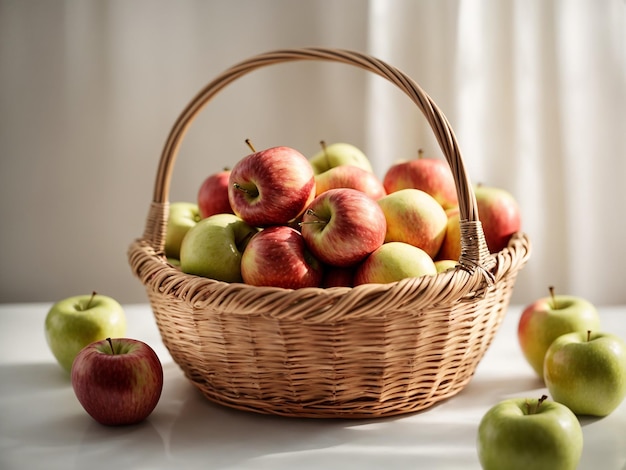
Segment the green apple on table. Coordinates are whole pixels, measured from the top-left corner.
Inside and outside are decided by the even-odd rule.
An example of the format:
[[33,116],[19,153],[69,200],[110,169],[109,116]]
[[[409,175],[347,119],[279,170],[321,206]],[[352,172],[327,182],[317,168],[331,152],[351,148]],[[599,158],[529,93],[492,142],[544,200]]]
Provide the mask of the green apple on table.
[[51,306],[45,319],[45,336],[48,344],[54,356],[63,369],[70,373],[74,359],[82,349],[91,343],[110,337],[120,337],[126,335],[126,320],[125,313],[121,305],[114,298],[94,293],[87,295],[82,295],[70,297],[57,302]]
[[588,331],[590,332],[576,332],[563,335],[556,339],[548,348],[544,363],[544,377],[546,385],[553,399],[565,405],[578,415],[606,416],[615,410],[622,402],[626,394],[626,345],[622,339],[610,333]]
[[183,272],[206,277],[225,282],[242,282],[241,269],[241,261],[243,252],[247,243],[258,229],[249,225],[236,215],[224,213],[213,215],[203,219],[190,229],[182,241],[180,252],[180,267]]
[[363,151],[354,145],[343,142],[338,142],[326,145],[324,141],[320,142],[322,149],[308,159],[316,175],[320,174],[332,168],[342,165],[352,165],[363,169],[369,172],[373,172],[371,164],[369,160]]
[[165,250],[166,257],[174,261],[179,259],[180,255],[180,248],[184,237],[191,227],[195,226],[202,218],[200,213],[198,204],[184,201],[178,201],[170,204],[166,229]]
[[554,340],[566,333],[577,332],[598,331],[600,326],[600,318],[597,310],[593,304],[582,298],[569,295],[555,295],[553,287],[549,287],[550,296],[539,299],[526,307],[523,311],[518,324],[518,341],[525,358],[539,377],[543,380],[544,368],[544,360],[546,352]]
[[576,470],[581,457],[583,446],[583,433],[579,422],[575,414],[565,406],[555,401],[548,401],[545,395],[539,399],[513,398],[504,400],[490,408],[480,421],[477,439],[477,450],[480,463],[484,470]]

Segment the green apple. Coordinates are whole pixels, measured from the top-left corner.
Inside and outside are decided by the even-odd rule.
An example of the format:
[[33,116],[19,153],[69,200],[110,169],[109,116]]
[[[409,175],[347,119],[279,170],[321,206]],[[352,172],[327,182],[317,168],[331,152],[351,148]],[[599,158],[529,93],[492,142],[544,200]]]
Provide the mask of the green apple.
[[206,277],[225,282],[242,282],[241,269],[241,260],[246,244],[257,231],[257,229],[249,225],[236,215],[224,213],[210,216],[202,220],[189,229],[182,242],[180,252],[180,267],[183,272]]
[[165,253],[168,258],[177,259],[180,257],[180,248],[184,237],[190,228],[196,225],[202,218],[200,213],[198,204],[189,202],[179,201],[181,202],[174,202],[170,204],[169,213],[167,223],[165,245]]
[[450,269],[454,269],[458,265],[458,261],[454,260],[442,259],[443,260],[438,260],[434,262],[437,272],[439,273],[444,272]]
[[339,142],[328,145],[321,141],[322,149],[318,153],[312,156],[309,160],[315,174],[320,174],[332,168],[342,165],[350,165],[359,167],[369,172],[373,172],[371,164],[366,155],[357,147],[348,143]]
[[376,200],[385,215],[387,227],[386,231],[385,242],[402,242],[410,244],[422,249],[432,258],[437,254],[445,237],[448,220],[445,210],[433,197],[424,191],[417,189],[407,188],[386,195]]
[[87,295],[73,296],[55,303],[48,311],[45,321],[45,334],[47,342],[53,354],[61,366],[69,373],[75,358],[84,347],[96,341],[102,340],[108,337],[123,337],[126,332],[126,320],[125,313],[121,305],[114,298],[94,293]]
[[502,401],[488,410],[479,424],[477,442],[477,450],[480,463],[484,470],[576,470],[581,457],[583,446],[583,433],[577,417],[565,405],[552,401],[547,401],[545,395],[539,399],[513,398]]
[[567,295],[555,295],[553,287],[549,287],[550,296],[542,298],[527,306],[523,311],[518,324],[518,341],[524,356],[538,376],[543,379],[544,366],[544,359],[546,352],[554,340],[565,333],[595,331],[599,330],[600,320],[597,310],[593,304],[583,298]]
[[420,277],[426,275],[437,275],[437,270],[431,257],[422,249],[403,242],[389,242],[382,245],[357,266],[354,278],[354,285],[369,283],[389,283],[412,277]]
[[562,403],[578,415],[606,416],[618,407],[626,395],[626,343],[620,338],[609,333],[591,332],[578,332],[562,335],[553,342],[547,351],[544,364],[544,376],[546,385],[554,400]]

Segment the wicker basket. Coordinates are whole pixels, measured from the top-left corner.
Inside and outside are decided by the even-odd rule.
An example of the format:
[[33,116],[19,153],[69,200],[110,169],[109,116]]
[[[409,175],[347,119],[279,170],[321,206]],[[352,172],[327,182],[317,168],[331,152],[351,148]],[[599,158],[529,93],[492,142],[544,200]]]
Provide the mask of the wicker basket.
[[[128,252],[130,267],[145,286],[163,342],[188,379],[210,400],[238,409],[295,417],[329,417],[362,418],[387,416],[419,411],[458,393],[466,386],[493,338],[508,307],[516,276],[528,259],[531,244],[523,233],[515,234],[505,250],[490,256],[477,215],[476,200],[453,132],[441,111],[415,82],[400,71],[379,60],[360,53],[334,49],[306,48],[275,51],[255,56],[228,69],[213,80],[186,107],[174,125],[163,150],[143,236],[132,243]],[[386,285],[371,284],[350,288],[309,288],[294,290],[226,283],[185,274],[164,259],[164,244],[171,174],[180,143],[193,120],[213,96],[228,84],[259,67],[298,60],[332,61],[356,66],[386,78],[407,94],[425,115],[454,174],[459,199],[462,235],[462,254],[456,269],[434,276],[409,279]]]

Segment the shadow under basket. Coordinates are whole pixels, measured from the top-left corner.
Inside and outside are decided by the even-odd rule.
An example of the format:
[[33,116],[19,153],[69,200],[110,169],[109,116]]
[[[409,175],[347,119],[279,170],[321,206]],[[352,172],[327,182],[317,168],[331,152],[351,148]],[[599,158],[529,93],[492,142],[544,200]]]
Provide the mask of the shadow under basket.
[[[361,53],[335,49],[307,48],[274,51],[252,57],[228,69],[211,82],[190,102],[174,125],[161,156],[153,196],[143,236],[132,243],[127,254],[133,273],[143,282],[163,341],[178,366],[207,399],[233,408],[292,417],[374,418],[421,411],[460,392],[468,384],[491,342],[507,310],[517,275],[530,256],[530,243],[525,233],[514,234],[505,250],[489,254],[478,217],[475,197],[454,134],[442,112],[413,80],[386,63]],[[462,252],[457,267],[438,275],[407,279],[389,284],[368,284],[350,288],[309,288],[293,290],[222,282],[183,273],[164,258],[164,240],[169,207],[169,185],[176,155],[188,126],[214,95],[231,82],[258,67],[300,60],[317,60],[338,62],[359,67],[388,79],[408,95],[425,115],[453,172],[459,200]]]

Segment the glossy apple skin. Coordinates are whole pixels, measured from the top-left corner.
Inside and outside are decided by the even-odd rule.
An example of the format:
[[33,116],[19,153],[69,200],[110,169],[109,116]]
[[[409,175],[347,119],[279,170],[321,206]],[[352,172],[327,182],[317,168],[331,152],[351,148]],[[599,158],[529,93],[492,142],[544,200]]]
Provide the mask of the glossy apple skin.
[[324,288],[339,287],[353,287],[354,283],[354,277],[356,268],[355,266],[345,267],[340,267],[328,265],[324,266],[321,286]]
[[376,200],[386,195],[386,192],[381,181],[377,178],[375,174],[362,168],[350,165],[341,165],[330,169],[320,174],[316,175],[316,196],[330,189],[341,188],[350,188],[359,190]]
[[263,227],[274,225],[285,225],[300,216],[315,196],[315,176],[308,160],[296,150],[288,147],[274,147],[248,155],[237,162],[232,169],[229,179],[229,201],[234,213],[252,226]]
[[326,148],[313,155],[309,160],[315,174],[317,175],[325,172],[332,168],[343,165],[349,165],[358,167],[369,172],[373,172],[371,164],[369,160],[362,150],[352,144],[341,142],[337,142],[326,146]]
[[536,405],[537,399],[511,398],[494,405],[483,417],[478,427],[477,448],[480,464],[484,470],[526,470],[530,469],[541,470],[576,470],[581,457],[583,446],[583,433],[577,417],[566,407],[554,401],[543,401],[535,413],[529,413],[529,404]]
[[607,416],[621,404],[626,394],[626,345],[622,339],[614,335],[601,332],[576,332],[560,336],[549,346],[544,363],[544,376],[546,385],[554,400],[563,404],[578,415]]
[[251,226],[234,214],[216,214],[199,221],[186,235],[181,246],[180,266],[182,271],[188,274],[192,274],[230,283],[242,281],[241,268],[242,255],[248,241],[257,232],[256,228]]
[[486,243],[491,253],[496,253],[504,249],[508,244],[512,235],[521,230],[521,216],[519,207],[516,200],[508,191],[498,188],[483,186],[482,185],[475,188],[475,194],[479,217],[482,225]]
[[401,242],[387,242],[382,245],[365,259],[357,268],[354,278],[354,286],[370,283],[389,283],[399,281],[406,278],[437,274],[437,270],[433,261],[427,253],[421,249],[412,245]]
[[553,302],[551,297],[542,298],[527,306],[523,311],[518,324],[518,341],[524,356],[538,376],[543,379],[543,367],[545,355],[552,342],[565,333],[593,331],[599,330],[600,320],[598,312],[594,305],[586,300],[579,297],[564,295],[555,295],[557,309],[553,308]]
[[393,165],[389,168],[383,178],[383,184],[388,194],[403,189],[412,188],[421,190],[426,192],[436,199],[442,206],[445,209],[458,206],[458,200],[454,178],[448,164],[444,160],[431,158],[418,158],[416,159],[400,162]]
[[445,235],[439,250],[436,256],[436,260],[443,260],[447,259],[452,260],[459,260],[461,255],[461,244],[460,221],[460,212],[458,207],[446,211],[447,218],[446,231]]
[[439,250],[446,234],[448,219],[443,207],[431,196],[427,193],[418,189],[408,188],[391,193],[377,200],[385,215],[387,227],[385,242],[399,241],[413,245],[424,250],[431,258],[435,257]]
[[197,203],[200,215],[203,218],[222,213],[234,213],[230,204],[228,193],[230,170],[224,170],[219,172],[209,175],[203,182],[198,191],[197,198]]
[[315,257],[326,264],[342,267],[346,267],[355,265],[380,246],[384,241],[386,230],[386,222],[384,214],[378,203],[362,192],[351,188],[338,188],[329,190],[316,197],[304,214],[301,224],[301,232],[309,248]]
[[126,317],[123,307],[113,298],[99,294],[89,295],[71,296],[52,305],[46,317],[44,329],[47,342],[54,356],[63,369],[69,373],[75,358],[84,347],[94,342],[112,336],[124,336],[126,332]]
[[107,340],[99,341],[86,346],[77,356],[71,371],[72,385],[77,398],[83,407],[92,418],[104,425],[125,425],[138,423],[148,417],[157,405],[161,395],[163,384],[163,370],[159,358],[150,346],[140,341],[127,338],[111,338],[115,354],[111,352],[111,346]]
[[243,281],[247,284],[257,286],[268,286],[295,289],[320,286],[323,272],[321,263],[310,253],[300,232],[291,227],[285,226],[273,226],[264,229],[253,236],[250,240],[243,254],[241,264],[241,270]]
[[166,230],[165,248],[165,253],[167,257],[175,260],[180,258],[180,248],[183,240],[187,232],[201,220],[201,216],[198,205],[195,203],[183,201],[178,201],[170,204]]

